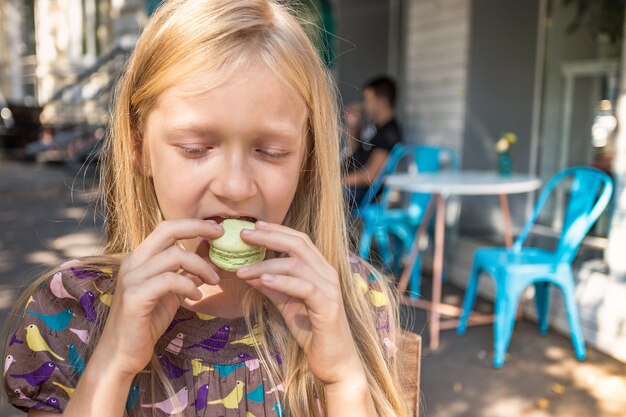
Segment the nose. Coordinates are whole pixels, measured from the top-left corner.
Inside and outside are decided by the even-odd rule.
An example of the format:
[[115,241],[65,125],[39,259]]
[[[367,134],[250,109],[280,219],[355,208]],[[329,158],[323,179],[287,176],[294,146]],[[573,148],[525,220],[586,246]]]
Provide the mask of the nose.
[[215,174],[210,184],[210,191],[217,197],[233,202],[238,202],[243,201],[251,197],[258,192],[253,171],[242,155],[232,154],[230,155],[225,155],[221,164],[214,169]]

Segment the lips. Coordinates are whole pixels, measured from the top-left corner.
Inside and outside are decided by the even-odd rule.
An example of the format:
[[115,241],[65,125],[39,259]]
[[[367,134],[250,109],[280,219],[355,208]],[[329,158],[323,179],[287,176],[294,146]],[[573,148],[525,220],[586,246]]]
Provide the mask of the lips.
[[256,223],[257,219],[253,217],[247,216],[213,216],[205,219],[206,220],[212,220],[219,224],[220,223],[226,219],[235,219],[247,221],[254,223]]

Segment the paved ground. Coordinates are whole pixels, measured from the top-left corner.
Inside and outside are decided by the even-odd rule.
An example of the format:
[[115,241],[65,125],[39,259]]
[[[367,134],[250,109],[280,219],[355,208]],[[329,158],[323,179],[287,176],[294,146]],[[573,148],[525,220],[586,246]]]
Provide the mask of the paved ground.
[[[595,417],[626,417],[626,365],[590,349],[588,359],[580,364],[574,358],[569,340],[554,333],[544,337],[538,335],[533,324],[521,321],[515,329],[507,363],[502,370],[494,370],[490,364],[493,339],[490,326],[473,327],[461,338],[450,331],[442,332],[441,348],[435,352],[424,349],[422,364],[422,415],[430,417],[511,417],[522,416],[535,417],[558,416]],[[97,253],[100,244],[99,221],[95,220],[92,204],[93,172],[85,176],[74,168],[19,163],[0,160],[0,319],[4,322],[13,300],[23,286],[47,265],[54,265],[67,258]],[[420,334],[426,326],[423,313],[405,309],[402,314],[404,324]],[[0,417],[24,415],[9,407],[0,408]],[[451,303],[459,300],[458,290],[447,288],[446,293]],[[489,303],[483,303],[479,308],[490,309]]]

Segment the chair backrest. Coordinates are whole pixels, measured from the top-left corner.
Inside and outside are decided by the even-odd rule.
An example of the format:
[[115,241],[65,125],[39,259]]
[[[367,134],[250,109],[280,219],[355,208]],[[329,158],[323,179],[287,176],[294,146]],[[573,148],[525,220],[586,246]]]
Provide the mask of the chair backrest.
[[367,193],[359,203],[358,206],[358,212],[362,212],[362,210],[374,201],[376,196],[382,188],[384,182],[384,178],[395,171],[398,163],[404,154],[405,150],[405,145],[401,143],[397,143],[392,149],[381,171],[377,176],[368,189]]
[[513,251],[520,251],[542,208],[556,187],[563,182],[571,179],[569,191],[569,198],[563,221],[563,226],[555,254],[555,261],[568,263],[572,262],[584,237],[606,207],[611,199],[613,191],[613,181],[607,174],[597,169],[589,167],[572,167],[560,171],[551,178],[540,195],[531,217],[524,226],[513,247]]

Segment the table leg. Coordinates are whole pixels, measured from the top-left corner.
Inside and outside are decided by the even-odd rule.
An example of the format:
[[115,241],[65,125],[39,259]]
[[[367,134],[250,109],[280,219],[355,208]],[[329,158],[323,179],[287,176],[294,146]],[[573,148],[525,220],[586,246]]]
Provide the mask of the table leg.
[[442,277],[444,256],[445,232],[445,200],[443,194],[435,194],[433,197],[437,199],[437,204],[434,246],[433,274],[432,295],[432,304],[429,312],[430,320],[429,326],[430,334],[430,348],[434,350],[438,348],[439,344],[440,318],[439,305],[441,301],[442,289]]
[[499,194],[500,201],[503,217],[504,235],[505,245],[509,248],[513,246],[513,242],[510,212],[507,195],[505,194]]
[[436,202],[434,197],[432,197],[429,202],[426,212],[418,229],[416,232],[409,256],[409,257],[404,267],[399,281],[397,290],[400,297],[403,297],[408,285],[409,280],[420,248],[420,242],[421,238],[426,232],[432,216]]

